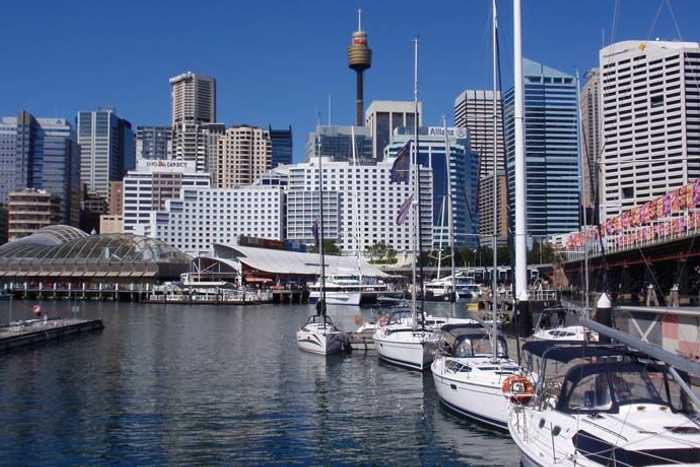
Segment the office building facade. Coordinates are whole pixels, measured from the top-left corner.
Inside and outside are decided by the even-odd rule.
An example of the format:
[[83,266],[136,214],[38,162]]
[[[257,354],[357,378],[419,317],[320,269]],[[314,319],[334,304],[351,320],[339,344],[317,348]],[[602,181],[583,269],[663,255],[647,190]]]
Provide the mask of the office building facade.
[[367,162],[374,160],[372,153],[372,138],[369,129],[365,127],[335,126],[318,126],[313,132],[309,133],[305,148],[305,161],[315,158],[320,154],[324,157],[328,157],[335,161],[353,161],[353,132],[354,134],[355,154],[358,161]]
[[139,162],[138,170],[131,171],[125,176],[123,184],[123,233],[138,233],[149,236],[151,232],[147,230],[150,224],[150,212],[157,210],[164,209],[167,200],[179,198],[183,187],[195,188],[199,187],[206,188],[210,187],[209,174],[196,171],[195,164],[191,162],[175,161],[146,160]]
[[602,131],[601,154],[602,177],[600,181],[602,221],[618,215],[623,211],[642,204],[690,182],[700,176],[700,44],[695,42],[637,41],[627,41],[612,44],[599,51]]
[[168,126],[138,126],[136,133],[136,160],[169,160],[173,158],[172,137],[172,127]]
[[80,217],[80,148],[76,141],[74,130],[67,120],[59,118],[36,118],[28,112],[23,111],[16,117],[3,117],[0,121],[0,203],[7,203],[10,192],[19,191],[25,188],[43,189],[59,199],[62,223],[78,226]]
[[81,148],[81,162],[80,166],[81,182],[86,185],[89,193],[97,195],[108,201],[109,193],[109,182],[121,180],[126,172],[134,168],[135,164],[135,142],[130,122],[118,117],[113,109],[100,109],[96,111],[82,111],[78,113],[77,124],[78,142]]
[[496,150],[497,171],[503,171],[505,162],[505,150],[503,134],[503,116],[500,92],[496,92],[496,138],[494,138],[494,107],[492,90],[465,90],[455,99],[454,112],[455,126],[467,130],[471,150],[479,156],[479,176],[483,177],[493,173],[494,161],[494,140],[496,141],[495,152]]
[[[478,243],[479,223],[477,210],[478,156],[468,149],[469,145],[468,138],[465,130],[460,128],[448,128],[449,162],[449,171],[446,161],[444,127],[424,127],[419,130],[419,143],[418,162],[432,172],[432,210],[433,248],[449,245],[448,225],[449,221],[448,217],[449,209],[443,206],[444,200],[449,193],[452,199],[453,224],[456,246],[476,247]],[[414,141],[414,128],[400,128],[395,130],[394,143],[389,145],[386,152],[392,159],[406,143]]]
[[209,143],[213,134],[217,135],[223,132],[225,126],[216,124],[216,80],[210,77],[189,72],[170,78],[171,98],[172,153],[174,159],[189,162],[194,162],[198,171],[204,172],[208,170],[208,164],[210,154],[213,149]]
[[[529,237],[540,238],[573,231],[579,229],[579,207],[578,92],[576,78],[528,59],[523,59],[524,89],[527,227]],[[510,216],[514,214],[514,130],[513,103],[514,93],[511,88],[504,96],[504,112],[507,155]]]
[[203,182],[196,185],[183,185],[179,198],[166,201],[164,209],[150,212],[150,225],[138,227],[140,233],[162,240],[184,252],[193,256],[213,254],[213,243],[234,244],[240,235],[273,240],[284,240],[284,205],[285,193],[281,186],[249,186],[232,189],[221,189],[211,188],[207,182],[205,187]]
[[239,186],[252,184],[255,180],[264,174],[271,168],[272,148],[270,135],[269,131],[261,128],[245,125],[240,125],[227,128],[223,134],[216,138],[216,152],[209,168],[212,178],[212,186],[219,188],[233,188]]
[[8,240],[13,241],[28,236],[42,228],[62,223],[61,202],[59,197],[43,189],[27,188],[22,190],[9,193],[8,198]]
[[[408,223],[397,225],[396,221],[401,207],[413,190],[409,183],[391,182],[390,178],[393,160],[356,164],[346,161],[335,161],[324,157],[322,162],[324,201],[324,239],[335,241],[344,252],[365,251],[375,244],[382,243],[398,251],[410,251],[413,247]],[[287,238],[309,244],[314,244],[313,224],[320,219],[319,200],[319,159],[315,158],[307,162],[290,166],[287,193]],[[422,241],[425,249],[429,249],[433,243],[432,172],[427,168],[421,168]]]
[[[593,68],[585,76],[585,81],[580,93],[581,121],[581,160],[580,164],[581,170],[581,203],[583,208],[592,213],[600,170],[600,155],[602,147],[602,134],[600,114],[600,76],[598,68]],[[592,216],[586,216],[586,221],[592,225]]]
[[268,130],[270,136],[271,146],[271,169],[282,165],[288,165],[292,163],[293,159],[293,142],[291,124],[288,129],[274,129],[270,126]]
[[[412,101],[372,101],[366,112],[366,125],[370,133],[373,145],[372,150],[373,158],[380,162],[384,157],[384,152],[388,145],[393,143],[393,137],[394,133],[397,128],[415,128],[416,104]],[[422,125],[422,102],[418,102],[418,126]]]

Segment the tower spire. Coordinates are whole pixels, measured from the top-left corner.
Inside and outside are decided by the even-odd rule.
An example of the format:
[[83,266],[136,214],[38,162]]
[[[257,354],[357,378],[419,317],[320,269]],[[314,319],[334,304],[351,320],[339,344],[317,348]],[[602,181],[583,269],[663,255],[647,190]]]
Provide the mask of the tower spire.
[[362,29],[362,10],[358,8],[358,30],[352,34],[352,40],[351,44],[348,48],[348,66],[356,72],[356,99],[355,103],[356,109],[356,117],[355,126],[364,126],[363,78],[363,71],[371,67],[371,50],[368,46],[367,35]]

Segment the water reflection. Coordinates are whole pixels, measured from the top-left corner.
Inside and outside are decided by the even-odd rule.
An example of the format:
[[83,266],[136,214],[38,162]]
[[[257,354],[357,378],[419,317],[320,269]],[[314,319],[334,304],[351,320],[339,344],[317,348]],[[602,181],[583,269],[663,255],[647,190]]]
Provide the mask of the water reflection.
[[[68,464],[257,464],[264,463],[357,464],[439,464],[504,465],[515,457],[515,448],[507,438],[462,421],[440,407],[430,374],[418,374],[379,363],[374,352],[324,358],[298,351],[294,335],[314,307],[294,306],[225,307],[145,305],[95,302],[81,304],[81,316],[104,318],[106,326],[104,333],[0,356],[0,377],[4,383],[0,396],[0,455],[7,464],[61,463]],[[329,307],[329,313],[341,329],[354,329],[357,309]],[[14,302],[13,318],[30,317],[32,302]],[[70,303],[46,302],[42,306],[51,313],[70,314]],[[431,314],[450,313],[448,303],[431,307]],[[366,309],[358,311],[364,319],[375,319],[376,313]],[[0,317],[7,316],[7,303],[0,306]]]

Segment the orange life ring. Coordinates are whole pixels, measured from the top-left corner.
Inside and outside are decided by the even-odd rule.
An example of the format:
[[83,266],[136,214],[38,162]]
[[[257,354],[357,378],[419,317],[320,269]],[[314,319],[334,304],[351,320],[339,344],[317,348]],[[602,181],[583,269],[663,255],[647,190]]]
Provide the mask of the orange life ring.
[[534,397],[535,393],[534,386],[530,380],[526,376],[518,375],[512,375],[505,379],[502,385],[502,391],[506,397],[510,399],[513,402],[519,404],[526,404]]

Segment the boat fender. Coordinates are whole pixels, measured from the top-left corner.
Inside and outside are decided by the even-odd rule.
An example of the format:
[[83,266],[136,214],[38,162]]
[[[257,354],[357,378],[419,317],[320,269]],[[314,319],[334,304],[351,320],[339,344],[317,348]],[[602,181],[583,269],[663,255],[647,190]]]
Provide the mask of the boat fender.
[[505,397],[506,397],[512,402],[516,404],[526,404],[535,396],[534,386],[530,380],[526,376],[520,375],[512,375],[505,379],[502,385],[502,391]]

